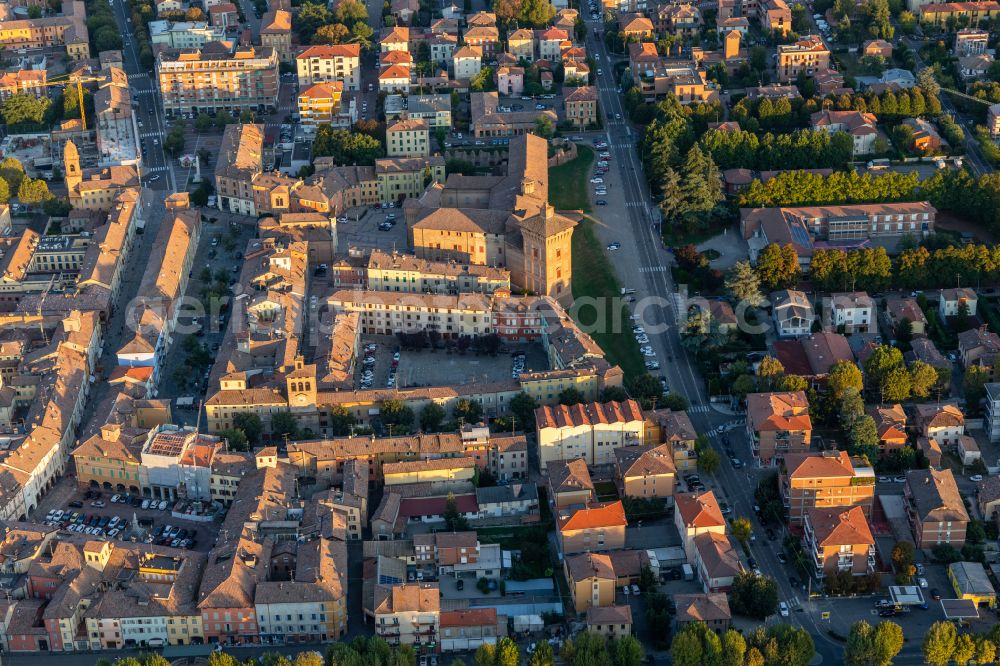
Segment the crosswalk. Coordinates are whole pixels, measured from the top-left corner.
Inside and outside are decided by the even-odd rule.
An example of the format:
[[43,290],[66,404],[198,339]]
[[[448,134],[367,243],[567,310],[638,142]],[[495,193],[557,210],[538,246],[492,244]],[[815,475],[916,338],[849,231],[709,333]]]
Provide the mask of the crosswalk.
[[797,596],[794,596],[789,599],[786,602],[789,608],[790,609],[794,609],[802,605],[802,604]]
[[149,132],[144,132],[140,133],[140,138],[161,138],[163,134],[158,131],[151,131]]
[[665,266],[645,266],[639,268],[638,271],[640,273],[656,273],[665,272],[669,269]]
[[710,407],[707,405],[692,405],[686,410],[690,413],[695,413],[697,414],[710,412]]
[[630,208],[644,208],[646,203],[639,201],[629,201],[625,203],[625,207]]
[[148,174],[160,172],[166,172],[169,170],[167,166],[163,165],[159,165],[157,166],[153,166],[143,167],[141,171],[145,174]]

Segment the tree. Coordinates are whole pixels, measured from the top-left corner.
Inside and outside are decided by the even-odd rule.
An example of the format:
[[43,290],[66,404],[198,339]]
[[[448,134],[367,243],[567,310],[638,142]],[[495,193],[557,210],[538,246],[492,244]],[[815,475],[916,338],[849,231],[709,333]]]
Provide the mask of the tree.
[[887,620],[879,623],[875,630],[873,645],[873,666],[890,666],[903,647],[904,639],[903,629],[899,624]]
[[351,412],[345,407],[341,405],[333,405],[330,409],[329,428],[334,436],[346,436],[350,434],[357,421]]
[[396,399],[388,399],[381,402],[379,411],[382,424],[391,427],[398,426],[407,430],[412,423],[414,416],[412,409],[400,400]]
[[241,431],[245,435],[247,440],[250,445],[257,445],[260,441],[264,430],[262,422],[259,416],[253,413],[237,413],[233,418],[233,423],[234,429]]
[[571,386],[560,392],[559,399],[560,404],[569,406],[584,403],[586,400],[584,395],[578,388]]
[[510,400],[508,408],[516,420],[516,424],[523,430],[531,430],[534,426],[534,411],[537,406],[535,399],[525,392],[520,392]]
[[299,438],[299,430],[297,422],[294,416],[289,412],[282,411],[272,415],[271,420],[271,433],[273,438],[277,440],[285,439],[292,440]]
[[723,199],[721,173],[710,155],[703,152],[696,143],[688,152],[683,169],[685,177],[681,186],[684,202],[684,214],[705,215],[714,209],[716,205]]
[[958,635],[956,639],[953,653],[951,659],[960,666],[964,666],[975,656],[976,650],[976,646],[972,636],[966,633]]
[[248,450],[248,441],[246,435],[241,430],[235,429],[228,429],[218,432],[219,436],[226,441],[229,449],[235,451],[244,451]]
[[482,407],[480,401],[462,398],[454,406],[453,410],[455,418],[461,420],[465,423],[476,423],[482,418]]
[[534,133],[541,137],[546,138],[551,137],[554,132],[555,127],[551,117],[545,114],[543,114],[538,116],[535,124]]
[[342,129],[334,129],[329,125],[323,124],[317,130],[313,145],[313,157],[331,156],[337,164],[363,165],[370,166],[374,164],[375,159],[381,158],[384,154],[383,146],[379,141],[369,135]]
[[927,94],[936,97],[940,96],[941,87],[937,80],[933,67],[922,67],[917,74],[917,82],[922,91]]
[[495,657],[494,666],[519,666],[520,660],[520,652],[517,644],[510,637],[503,637],[497,643]]
[[734,581],[731,594],[731,603],[733,612],[756,619],[762,620],[776,612],[778,603],[778,592],[777,585],[774,579],[763,576],[759,576],[749,571],[742,571]]
[[909,370],[910,376],[911,392],[914,397],[921,398],[927,398],[938,381],[938,374],[937,369],[923,361],[917,360],[910,364]]
[[195,129],[200,132],[204,132],[212,128],[214,123],[212,117],[206,113],[202,112],[195,118],[194,125]]
[[318,652],[311,650],[300,652],[294,657],[293,666],[324,666],[324,659]]
[[945,666],[951,661],[956,649],[958,641],[957,630],[952,623],[945,621],[934,622],[925,636],[922,645],[922,651],[926,662],[935,666]]
[[40,125],[44,122],[45,116],[50,104],[48,98],[38,98],[28,93],[20,93],[7,98],[0,105],[0,114],[7,125],[17,125],[23,123],[32,123]]
[[846,666],[869,666],[873,664],[874,642],[874,630],[867,621],[863,620],[851,624],[845,647],[844,657]]
[[52,196],[49,192],[48,187],[45,181],[41,179],[33,179],[29,177],[25,177],[20,184],[18,191],[18,198],[21,203],[28,205],[35,205],[44,202]]
[[752,530],[752,525],[749,519],[742,517],[738,517],[732,521],[731,526],[730,526],[732,535],[741,543],[745,545],[750,541]]
[[641,666],[645,660],[645,651],[641,643],[633,635],[628,635],[612,642],[611,646],[612,655],[614,666]]
[[474,666],[494,666],[496,650],[496,644],[485,643],[479,647],[474,654],[473,659]]
[[853,362],[841,360],[835,363],[831,368],[828,376],[827,389],[831,396],[836,400],[841,400],[847,390],[852,390],[859,393],[863,388],[863,378],[860,370]]
[[[892,392],[898,392],[901,388],[894,385],[901,380],[897,370],[901,369],[905,370],[902,353],[899,349],[883,344],[875,348],[864,366],[864,374],[869,390],[879,395],[884,403],[888,399],[885,395],[888,389]],[[905,384],[907,396],[909,391],[909,382],[907,377]]]
[[743,666],[747,647],[746,641],[742,634],[732,629],[728,629],[721,637],[722,661],[723,666]]
[[438,432],[442,423],[446,417],[446,413],[443,407],[436,403],[432,402],[424,406],[420,413],[420,421],[421,429],[425,432]]
[[671,644],[671,654],[673,666],[700,666],[707,664],[718,663],[722,653],[722,646],[719,637],[702,622],[694,622],[686,625],[675,635]]
[[333,45],[345,43],[349,39],[351,34],[348,28],[344,25],[340,23],[321,25],[312,36],[312,44],[318,44]]
[[509,22],[517,17],[521,11],[523,0],[494,0],[493,5],[494,12],[497,16],[497,18],[505,22]]
[[904,584],[908,584],[916,570],[913,565],[914,557],[914,546],[910,542],[904,541],[896,542],[891,554],[891,558],[896,571],[897,583]]
[[762,388],[769,390],[773,390],[778,384],[781,378],[785,373],[784,367],[778,359],[767,354],[760,362],[757,370],[757,374],[763,384]]
[[523,0],[518,14],[518,18],[520,22],[529,24],[537,28],[544,27],[550,23],[556,12],[555,8],[549,0]]
[[468,528],[468,523],[465,517],[459,512],[456,498],[453,492],[449,492],[447,496],[445,510],[443,516],[446,525],[446,529],[452,531],[466,531]]
[[369,18],[368,9],[365,4],[357,0],[344,0],[338,4],[334,14],[334,18],[341,23],[351,26],[358,22],[367,21]]
[[469,88],[471,92],[488,92],[492,90],[495,85],[493,68],[489,67],[482,67],[476,75],[470,79]]
[[996,643],[983,636],[976,637],[976,653],[975,658],[978,664],[986,664],[993,663],[996,659]]
[[601,402],[609,402],[613,401],[618,402],[623,402],[628,400],[628,395],[624,388],[617,386],[609,386],[601,391]]
[[0,203],[7,203],[10,198],[10,189],[8,184],[6,180],[0,177]]
[[764,248],[757,257],[756,270],[762,284],[767,290],[774,290],[792,286],[797,282],[800,275],[800,267],[797,254],[793,246],[789,244],[782,246],[772,242]]
[[733,266],[725,283],[726,288],[739,303],[745,303],[753,307],[758,307],[763,303],[764,297],[760,290],[760,279],[749,261],[739,261]]
[[528,666],[555,666],[555,655],[550,644],[546,640],[538,642],[535,650],[531,655],[528,661]]
[[707,474],[713,474],[718,470],[721,463],[720,455],[713,449],[707,448],[699,453],[697,465],[699,470]]

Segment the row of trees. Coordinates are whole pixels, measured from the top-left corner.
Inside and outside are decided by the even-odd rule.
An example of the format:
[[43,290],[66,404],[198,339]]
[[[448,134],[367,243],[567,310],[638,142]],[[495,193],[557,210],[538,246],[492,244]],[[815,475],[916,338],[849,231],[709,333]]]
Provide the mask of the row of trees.
[[368,24],[369,17],[366,5],[358,0],[346,0],[336,5],[335,9],[331,10],[326,3],[303,2],[294,18],[294,28],[303,43],[324,44],[357,43],[366,49],[372,45],[373,29]]
[[919,189],[920,182],[917,172],[902,173],[893,171],[880,175],[858,172],[854,170],[838,171],[828,175],[799,170],[782,172],[766,181],[754,180],[738,197],[739,206],[745,207],[804,206],[840,204],[895,202],[917,200],[921,197]]
[[873,626],[863,619],[852,624],[846,641],[844,657],[846,666],[890,666],[894,658],[899,654],[904,642],[904,634],[901,626],[891,621],[883,621]]
[[843,131],[832,134],[801,129],[788,133],[759,135],[745,130],[735,131],[708,130],[698,142],[708,152],[720,169],[741,168],[768,170],[820,168],[842,168],[853,159],[853,139]]
[[744,636],[731,628],[720,636],[701,622],[688,624],[674,636],[671,646],[671,654],[673,666],[702,666],[708,664],[716,666],[763,666],[767,664],[781,664],[785,666],[806,666],[815,655],[815,646],[808,632],[803,629],[784,624],[778,624],[767,627],[759,626]]
[[954,623],[947,621],[938,621],[933,624],[924,636],[921,647],[925,662],[933,666],[946,666],[951,663],[964,666],[974,659],[979,664],[993,663],[1000,651],[1000,625],[995,625],[988,631],[982,634],[959,633]]

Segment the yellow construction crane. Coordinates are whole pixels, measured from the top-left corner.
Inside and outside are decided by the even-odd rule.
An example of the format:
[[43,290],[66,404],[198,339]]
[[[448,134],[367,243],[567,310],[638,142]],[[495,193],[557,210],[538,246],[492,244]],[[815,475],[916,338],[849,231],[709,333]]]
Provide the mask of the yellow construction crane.
[[40,84],[40,87],[47,87],[60,86],[64,87],[64,95],[67,93],[66,89],[75,84],[78,98],[78,102],[82,125],[82,127],[85,131],[87,126],[84,106],[83,83],[99,82],[107,82],[107,77],[81,76],[54,81],[50,81],[44,84]]

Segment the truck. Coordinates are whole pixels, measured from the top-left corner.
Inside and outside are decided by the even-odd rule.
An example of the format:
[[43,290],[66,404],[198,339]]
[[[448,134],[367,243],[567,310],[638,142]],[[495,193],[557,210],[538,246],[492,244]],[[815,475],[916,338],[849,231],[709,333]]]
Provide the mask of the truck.
[[889,168],[891,163],[889,159],[882,158],[878,159],[872,160],[867,163],[867,169],[874,171],[881,170],[885,170]]
[[636,293],[636,289],[632,288],[624,288],[624,287],[620,289],[620,295],[631,295]]

